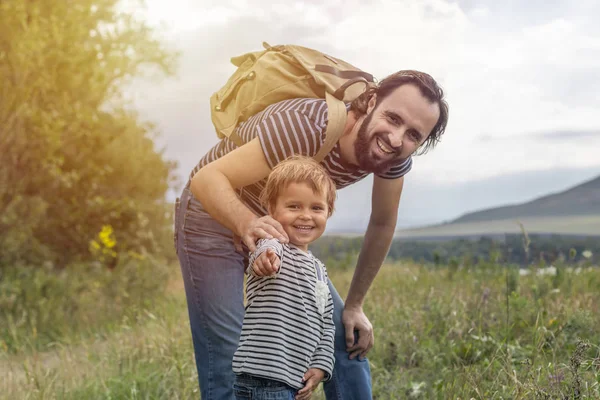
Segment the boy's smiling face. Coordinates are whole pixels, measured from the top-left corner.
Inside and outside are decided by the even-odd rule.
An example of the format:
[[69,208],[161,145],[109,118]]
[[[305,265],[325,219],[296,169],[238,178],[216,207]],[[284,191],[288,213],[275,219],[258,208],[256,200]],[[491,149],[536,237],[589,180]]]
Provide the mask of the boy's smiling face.
[[289,237],[289,242],[306,252],[309,244],[319,238],[324,232],[329,214],[328,212],[327,199],[325,193],[315,193],[311,187],[305,183],[290,183],[287,187],[282,190],[274,206],[270,211],[271,216],[281,224]]

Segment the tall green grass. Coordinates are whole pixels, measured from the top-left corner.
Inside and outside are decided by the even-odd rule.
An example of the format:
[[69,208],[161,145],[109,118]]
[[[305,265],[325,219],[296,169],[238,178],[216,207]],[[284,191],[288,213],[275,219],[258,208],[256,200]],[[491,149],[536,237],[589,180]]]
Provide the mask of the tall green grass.
[[[560,270],[555,275],[538,273],[520,277],[518,269],[495,266],[462,269],[459,265],[439,268],[409,264],[396,264],[383,267],[368,295],[364,308],[375,328],[375,346],[369,355],[373,376],[374,398],[379,399],[600,399],[600,269]],[[108,334],[61,346],[49,352],[6,355],[0,362],[0,398],[13,399],[199,399],[184,295],[179,284],[167,297],[133,319],[124,317]],[[346,293],[353,271],[330,270],[330,275],[340,293]],[[324,399],[320,390],[314,398]]]
[[172,271],[165,263],[148,256],[133,257],[125,254],[120,257],[119,264],[112,270],[98,263],[88,263],[74,264],[60,271],[36,267],[0,268],[0,350],[9,353],[22,353],[30,351],[44,351],[56,346],[66,345],[110,332],[125,319],[134,319],[164,300],[166,284]]
[[[578,273],[561,271],[561,275],[540,275],[520,277],[517,269],[504,270],[500,268],[450,269],[435,270],[426,268],[397,266],[383,270],[376,289],[371,291],[366,310],[376,328],[378,343],[371,355],[374,370],[375,392],[379,398],[413,397],[418,398],[476,398],[480,399],[501,398],[600,398],[598,361],[600,340],[598,304],[600,297],[600,270],[589,270]],[[571,397],[578,380],[587,382],[580,397]],[[575,372],[571,365],[579,357],[582,361]],[[509,277],[507,286],[506,271]]]

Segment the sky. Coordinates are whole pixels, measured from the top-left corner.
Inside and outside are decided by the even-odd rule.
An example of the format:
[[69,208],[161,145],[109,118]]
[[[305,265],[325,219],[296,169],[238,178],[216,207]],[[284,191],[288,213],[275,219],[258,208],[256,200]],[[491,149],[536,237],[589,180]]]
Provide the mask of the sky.
[[[449,124],[441,143],[429,153],[415,158],[413,169],[407,176],[398,219],[398,227],[416,226],[451,220],[468,211],[530,200],[538,196],[562,190],[600,174],[600,123],[597,118],[600,108],[600,26],[594,18],[600,14],[600,2],[588,0],[575,2],[546,0],[517,1],[431,0],[333,0],[273,2],[234,0],[146,0],[147,9],[135,12],[156,28],[160,39],[181,53],[176,77],[150,82],[136,82],[129,91],[143,118],[155,123],[160,133],[156,144],[165,150],[166,157],[179,163],[178,173],[183,181],[205,152],[217,142],[210,119],[209,96],[224,84],[234,68],[229,62],[230,57],[261,49],[262,41],[273,44],[296,44],[314,48],[343,59],[381,79],[399,69],[417,69],[431,74],[444,89],[450,108]],[[337,210],[329,225],[330,231],[366,227],[370,208],[370,178],[338,192]]]

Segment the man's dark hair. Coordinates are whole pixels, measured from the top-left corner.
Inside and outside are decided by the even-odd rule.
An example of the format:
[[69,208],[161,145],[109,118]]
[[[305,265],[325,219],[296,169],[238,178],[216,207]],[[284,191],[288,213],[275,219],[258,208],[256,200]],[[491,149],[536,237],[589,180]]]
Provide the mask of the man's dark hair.
[[438,103],[440,114],[437,122],[432,131],[420,148],[418,153],[423,154],[434,147],[441,139],[447,125],[449,114],[449,108],[444,96],[443,90],[429,74],[423,72],[412,70],[402,70],[388,76],[376,85],[370,87],[351,103],[350,109],[359,115],[366,114],[368,107],[368,103],[373,94],[377,94],[377,105],[386,97],[399,87],[406,84],[414,84],[419,88],[422,95],[432,103]]

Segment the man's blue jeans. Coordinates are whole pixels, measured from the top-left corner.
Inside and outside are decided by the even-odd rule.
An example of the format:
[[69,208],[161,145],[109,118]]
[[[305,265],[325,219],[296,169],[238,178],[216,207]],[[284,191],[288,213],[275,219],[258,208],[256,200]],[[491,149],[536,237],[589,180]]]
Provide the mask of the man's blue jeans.
[[[189,188],[185,188],[175,207],[175,244],[185,287],[196,363],[202,400],[234,400],[233,386],[235,375],[232,370],[232,358],[238,344],[244,313],[244,267],[249,258],[235,249],[232,232],[213,219],[203,208],[200,202],[194,198]],[[368,400],[372,398],[370,368],[367,360],[349,359],[346,350],[344,328],[342,322],[343,301],[330,281],[329,286],[334,301],[335,345],[335,365],[332,378],[323,386],[328,400]]]

